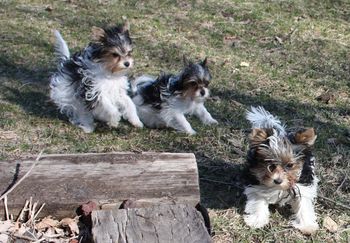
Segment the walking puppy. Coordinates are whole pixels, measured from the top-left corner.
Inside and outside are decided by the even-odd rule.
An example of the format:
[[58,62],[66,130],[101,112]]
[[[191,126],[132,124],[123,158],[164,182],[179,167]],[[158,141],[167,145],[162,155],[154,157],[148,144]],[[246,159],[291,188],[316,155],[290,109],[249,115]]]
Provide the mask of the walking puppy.
[[58,107],[62,113],[66,115],[71,123],[81,128],[87,133],[93,132],[95,128],[94,120],[104,121],[111,127],[117,127],[121,118],[128,120],[131,124],[137,127],[143,127],[142,122],[138,118],[135,105],[127,94],[129,86],[126,74],[133,65],[133,58],[131,57],[132,47],[132,42],[129,36],[129,27],[127,23],[122,26],[117,26],[106,28],[92,27],[92,41],[87,47],[71,56],[67,45],[58,31],[55,31],[56,41],[55,50],[59,60],[58,69],[56,73],[51,77],[50,84],[50,97]]
[[244,192],[247,197],[244,220],[246,224],[254,228],[259,228],[265,226],[269,221],[269,204],[277,204],[281,206],[288,204],[292,206],[294,220],[292,222],[293,226],[305,234],[313,234],[318,228],[314,207],[314,200],[317,195],[317,184],[318,180],[314,172],[315,162],[315,158],[312,153],[312,146],[316,140],[316,136],[313,128],[306,129],[302,128],[295,131],[287,131],[279,120],[261,107],[256,108],[252,107],[251,111],[247,112],[247,119],[252,123],[253,129],[249,137],[248,165],[250,174],[252,178],[251,184],[246,187]]
[[200,119],[204,124],[216,124],[218,123],[211,115],[204,106],[204,102],[209,95],[209,91],[208,87],[211,77],[207,64],[207,59],[197,63],[189,62],[184,56],[184,68],[178,75],[162,73],[158,78],[147,76],[142,76],[138,78],[132,83],[134,95],[133,100],[136,105],[138,114],[143,123],[147,126],[153,128],[170,127],[182,132],[192,135],[196,133],[192,128],[190,124],[185,117],[185,115],[194,115]]

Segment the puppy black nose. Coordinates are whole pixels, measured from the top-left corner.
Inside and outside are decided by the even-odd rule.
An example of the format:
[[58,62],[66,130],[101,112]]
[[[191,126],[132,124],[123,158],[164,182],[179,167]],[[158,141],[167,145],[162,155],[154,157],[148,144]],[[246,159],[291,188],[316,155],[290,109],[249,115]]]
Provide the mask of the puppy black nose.
[[201,96],[204,96],[205,94],[205,90],[203,88],[200,92]]
[[282,183],[282,179],[275,179],[274,182],[276,184],[281,184]]
[[130,62],[124,62],[125,67],[129,67],[130,66]]

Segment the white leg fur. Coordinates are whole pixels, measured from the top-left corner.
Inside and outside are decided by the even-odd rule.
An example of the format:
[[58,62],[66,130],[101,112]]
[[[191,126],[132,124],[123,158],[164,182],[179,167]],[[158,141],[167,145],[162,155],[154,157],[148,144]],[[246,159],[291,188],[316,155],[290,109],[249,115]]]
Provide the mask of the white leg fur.
[[137,111],[135,105],[129,96],[126,96],[125,99],[126,104],[125,111],[123,115],[124,119],[128,120],[133,126],[141,128],[143,127],[143,123],[140,120],[137,114]]
[[187,120],[183,114],[178,113],[177,112],[171,120],[169,120],[168,126],[173,128],[179,131],[184,132],[190,135],[193,135],[197,133],[192,129],[192,128],[190,124]]
[[83,129],[84,132],[87,133],[91,133],[95,130],[95,126],[94,121],[92,114],[83,107],[82,107],[76,111],[74,115],[74,120],[72,119],[70,119],[71,123],[72,123]]
[[248,195],[247,204],[246,202],[245,211],[246,215],[244,216],[244,220],[247,225],[253,228],[260,228],[264,226],[269,223],[269,212],[268,203],[265,199],[261,198],[255,198],[254,196]]
[[300,192],[301,197],[296,200],[292,203],[292,208],[295,214],[295,218],[292,222],[292,224],[295,228],[299,229],[302,233],[307,235],[312,234],[318,229],[314,207],[314,198],[316,197],[317,185],[317,182],[310,186],[306,186],[298,185]]
[[218,124],[217,120],[215,120],[207,110],[204,105],[205,104],[201,104],[197,106],[194,112],[194,115],[199,118],[202,122],[204,124]]

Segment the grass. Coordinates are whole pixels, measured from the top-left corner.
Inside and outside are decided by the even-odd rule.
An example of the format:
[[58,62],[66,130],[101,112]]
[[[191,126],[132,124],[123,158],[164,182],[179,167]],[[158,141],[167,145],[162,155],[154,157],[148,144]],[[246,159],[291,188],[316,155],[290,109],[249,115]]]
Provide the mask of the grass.
[[[36,154],[44,148],[46,153],[100,152],[119,151],[151,151],[194,152],[198,160],[202,201],[209,209],[215,233],[214,242],[303,242],[350,242],[349,226],[350,218],[349,212],[327,201],[317,199],[316,208],[321,229],[313,237],[306,237],[288,226],[288,221],[281,212],[273,211],[270,225],[264,229],[256,230],[249,229],[242,220],[243,195],[240,189],[229,184],[239,184],[239,176],[245,161],[244,155],[247,149],[246,132],[249,126],[244,117],[245,109],[252,105],[262,105],[278,116],[290,126],[311,126],[316,128],[318,135],[316,146],[317,164],[317,173],[320,179],[319,194],[346,205],[350,200],[350,79],[350,3],[345,0],[329,1],[303,0],[283,1],[215,1],[211,0],[185,1],[103,1],[69,1],[9,0],[0,2],[0,39],[0,159],[6,159]],[[182,54],[198,59],[208,56],[210,69],[214,78],[211,85],[212,97],[207,103],[207,107],[220,124],[212,127],[202,125],[195,119],[190,120],[198,134],[191,137],[168,130],[135,129],[125,123],[113,130],[101,125],[94,134],[86,134],[69,124],[48,99],[48,78],[55,68],[51,35],[51,29],[59,29],[73,51],[87,45],[91,26],[120,22],[125,15],[131,23],[131,33],[135,42],[134,55],[136,65],[132,75],[138,75],[146,73],[156,75],[162,70],[175,72],[181,69]],[[330,234],[322,225],[324,216],[329,216],[339,225],[339,231]],[[316,98],[328,91],[334,98],[327,102]]]

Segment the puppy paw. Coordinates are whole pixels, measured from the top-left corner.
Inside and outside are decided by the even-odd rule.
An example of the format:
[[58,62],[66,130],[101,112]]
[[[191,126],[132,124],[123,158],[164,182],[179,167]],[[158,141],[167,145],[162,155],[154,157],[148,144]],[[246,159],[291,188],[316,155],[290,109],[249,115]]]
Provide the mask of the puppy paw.
[[294,227],[300,230],[302,234],[307,235],[311,235],[315,233],[318,229],[319,227],[317,223],[315,222],[308,224],[300,224],[293,222],[292,223],[293,227]]
[[187,131],[185,132],[189,135],[195,135],[197,132],[196,131],[192,129],[193,130]]
[[261,228],[268,224],[269,223],[269,219],[261,216],[262,215],[250,214],[249,214],[244,216],[244,220],[247,225],[253,228]]
[[140,121],[136,121],[132,122],[129,122],[134,126],[139,128],[143,128],[144,126],[144,124]]
[[119,122],[115,121],[109,121],[111,122],[107,122],[107,124],[108,126],[113,128],[117,128],[119,124]]
[[84,132],[86,133],[90,133],[94,132],[95,128],[95,126],[91,125],[92,126],[83,125],[79,125],[80,128],[83,129]]
[[208,121],[207,120],[206,124],[218,124],[218,121],[214,119],[212,119]]

